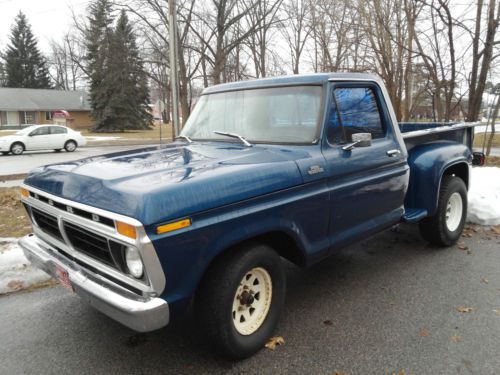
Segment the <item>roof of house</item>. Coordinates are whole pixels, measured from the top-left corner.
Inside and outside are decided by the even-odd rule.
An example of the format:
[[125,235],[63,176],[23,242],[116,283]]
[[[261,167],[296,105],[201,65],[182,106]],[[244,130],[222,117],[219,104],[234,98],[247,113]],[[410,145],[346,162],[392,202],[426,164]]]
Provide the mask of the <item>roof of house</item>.
[[67,91],[47,89],[10,88],[0,87],[0,111],[51,111],[56,110],[79,111],[86,111],[90,110],[90,106],[87,93],[83,91]]

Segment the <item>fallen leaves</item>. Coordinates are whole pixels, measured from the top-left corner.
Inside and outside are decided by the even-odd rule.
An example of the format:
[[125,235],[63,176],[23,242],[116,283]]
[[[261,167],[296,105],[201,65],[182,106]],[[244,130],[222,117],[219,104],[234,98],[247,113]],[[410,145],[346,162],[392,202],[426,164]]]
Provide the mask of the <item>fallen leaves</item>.
[[456,310],[461,313],[469,313],[474,311],[474,308],[470,307],[457,307]]
[[11,280],[7,285],[7,287],[14,291],[17,291],[22,289],[23,287],[23,282],[18,280]]
[[492,226],[491,229],[492,232],[498,235],[500,235],[500,225],[496,225],[498,226]]
[[500,309],[494,309],[493,312],[494,310],[495,314],[500,316]]
[[328,326],[332,326],[333,324],[334,323],[330,320],[327,320],[323,321],[323,324]]
[[488,279],[487,279],[483,277],[481,277],[480,281],[482,282],[480,283],[488,284],[489,283]]
[[422,328],[419,333],[420,336],[423,337],[427,337],[431,334],[429,332],[426,328]]
[[466,243],[462,242],[459,242],[457,246],[458,248],[458,249],[466,251],[467,250],[469,250],[469,247],[464,244]]
[[461,336],[457,335],[455,335],[451,337],[451,340],[456,343],[460,342],[461,340]]
[[285,343],[285,341],[283,337],[279,336],[274,336],[276,337],[271,337],[265,345],[265,347],[269,349],[274,351],[275,350],[277,346],[284,345]]

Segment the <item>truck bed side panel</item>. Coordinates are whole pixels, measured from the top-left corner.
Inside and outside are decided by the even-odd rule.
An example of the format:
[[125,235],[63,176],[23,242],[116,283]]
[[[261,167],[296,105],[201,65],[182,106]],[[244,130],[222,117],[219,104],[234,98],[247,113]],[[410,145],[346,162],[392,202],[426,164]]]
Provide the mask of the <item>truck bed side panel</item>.
[[461,164],[467,166],[471,159],[471,150],[467,145],[453,141],[440,140],[434,142],[417,145],[412,148],[409,153],[408,162],[410,169],[410,183],[405,202],[405,209],[423,209],[427,210],[428,215],[433,215],[436,211],[441,179],[446,170],[451,167]]

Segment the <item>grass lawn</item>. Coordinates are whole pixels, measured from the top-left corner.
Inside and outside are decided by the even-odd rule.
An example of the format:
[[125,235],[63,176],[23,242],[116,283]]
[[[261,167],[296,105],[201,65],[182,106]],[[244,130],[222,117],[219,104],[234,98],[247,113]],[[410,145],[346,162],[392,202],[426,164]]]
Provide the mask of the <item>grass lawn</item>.
[[[159,140],[160,134],[160,127],[159,123],[155,123],[150,130],[130,130],[122,132],[104,133],[100,133],[92,132],[88,130],[82,130],[81,132],[83,136],[94,137],[115,137],[120,138],[116,140],[138,140],[142,139],[155,140]],[[162,124],[161,127],[162,136],[162,140],[167,141],[172,140],[172,128],[171,124]],[[10,131],[0,131],[0,137],[14,134],[19,130],[14,130]]]
[[31,233],[31,224],[24,208],[20,201],[19,192],[19,188],[0,188],[0,237],[19,237]]
[[[484,133],[476,133],[474,139],[474,147],[482,147],[484,138]],[[494,136],[492,143],[492,147],[500,147],[500,133],[496,133]],[[489,137],[489,133],[486,137],[486,144],[487,144]]]
[[[155,123],[150,130],[130,130],[122,132],[106,133],[102,133],[90,132],[89,130],[85,130],[81,131],[82,135],[90,137],[118,137],[125,140],[136,139],[159,139],[160,135],[160,125],[157,123]],[[172,128],[171,124],[162,124],[161,126],[162,140],[172,140]]]

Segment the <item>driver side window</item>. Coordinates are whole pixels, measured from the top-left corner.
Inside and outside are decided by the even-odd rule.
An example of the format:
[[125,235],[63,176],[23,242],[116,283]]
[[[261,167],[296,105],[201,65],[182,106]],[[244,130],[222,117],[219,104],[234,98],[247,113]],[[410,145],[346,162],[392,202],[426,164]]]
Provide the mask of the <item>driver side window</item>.
[[351,88],[336,88],[333,92],[333,98],[327,126],[327,138],[330,144],[338,144],[347,143],[352,141],[352,134],[359,133],[370,133],[373,139],[381,138],[385,137],[385,129],[382,122],[374,90],[369,87],[355,87]]
[[36,129],[29,134],[29,136],[33,136],[46,135],[50,132],[48,132],[48,127],[41,127]]

